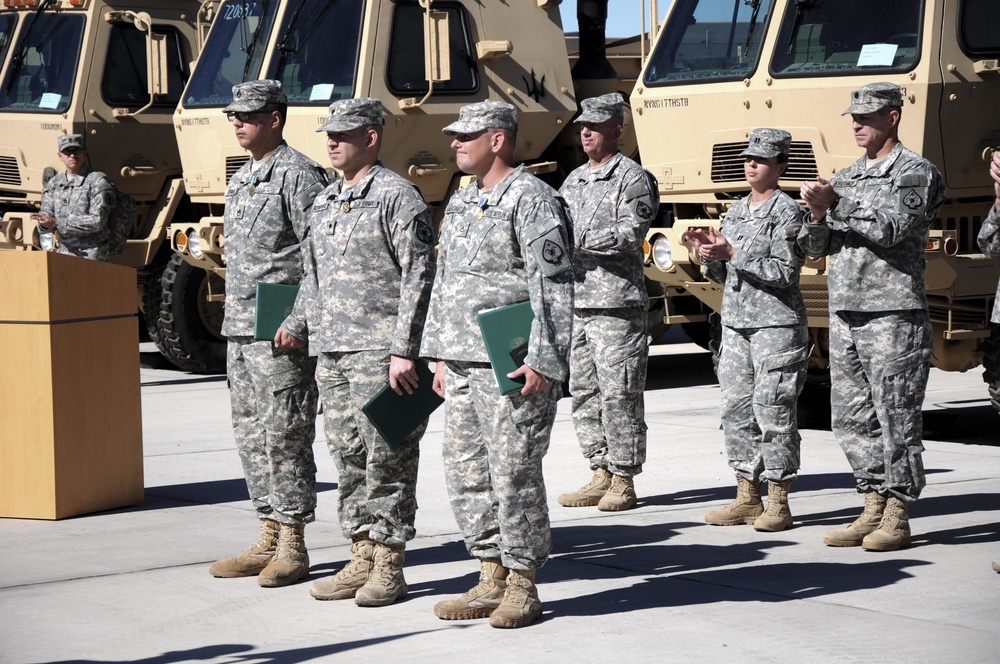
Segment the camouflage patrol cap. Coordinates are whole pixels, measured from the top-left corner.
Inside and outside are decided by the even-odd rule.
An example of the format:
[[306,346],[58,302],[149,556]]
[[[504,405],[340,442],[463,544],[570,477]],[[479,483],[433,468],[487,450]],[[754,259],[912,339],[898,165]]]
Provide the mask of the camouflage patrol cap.
[[233,112],[254,112],[259,111],[270,105],[278,105],[287,104],[287,98],[282,89],[282,83],[277,80],[266,79],[246,82],[235,85],[232,89],[233,95],[233,102],[222,110],[226,113]]
[[741,157],[750,157],[769,158],[781,155],[788,155],[791,141],[791,134],[785,130],[769,128],[758,128],[750,131],[748,147],[740,153]]
[[57,140],[58,146],[58,151],[61,152],[69,148],[74,147],[78,148],[82,150],[86,150],[84,136],[80,134],[69,134],[59,136]]
[[490,128],[517,131],[517,117],[516,108],[509,103],[496,101],[487,101],[465,105],[461,108],[458,120],[443,128],[442,132],[449,135],[453,135],[461,133],[471,134]]
[[384,126],[383,106],[380,100],[366,97],[338,100],[329,106],[329,117],[326,123],[317,128],[316,132],[341,132],[372,125]]
[[581,103],[581,115],[574,120],[575,123],[601,123],[616,118],[622,118],[624,99],[620,93],[615,92],[585,99]]
[[876,82],[864,86],[851,92],[851,104],[842,114],[862,115],[876,112],[885,107],[899,108],[903,106],[901,89],[898,85],[887,82]]

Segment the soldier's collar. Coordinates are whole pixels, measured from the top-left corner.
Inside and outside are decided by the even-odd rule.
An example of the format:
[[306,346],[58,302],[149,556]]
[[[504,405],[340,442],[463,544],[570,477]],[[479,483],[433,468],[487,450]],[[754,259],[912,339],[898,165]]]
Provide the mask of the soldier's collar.
[[519,164],[490,190],[485,193],[480,193],[479,195],[486,198],[490,205],[496,205],[502,198],[505,193],[510,187],[516,179],[526,172],[523,164]]
[[366,196],[375,176],[383,167],[381,161],[377,161],[359,181],[351,185],[342,184],[340,190],[349,189],[349,199],[362,198]]
[[[252,174],[256,181],[268,181],[276,159],[283,152],[288,148],[287,142],[282,141],[275,149]],[[247,163],[252,164],[252,159]]]
[[609,160],[597,167],[590,169],[589,174],[592,179],[608,179],[620,163],[623,155],[620,151],[614,154]]

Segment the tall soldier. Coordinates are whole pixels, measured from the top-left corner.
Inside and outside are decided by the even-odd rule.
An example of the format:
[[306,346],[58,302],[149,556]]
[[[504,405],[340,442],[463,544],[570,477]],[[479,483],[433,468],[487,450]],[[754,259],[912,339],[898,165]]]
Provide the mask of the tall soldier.
[[[987,217],[982,226],[977,239],[980,248],[985,255],[994,259],[1000,259],[1000,151],[994,151],[990,163],[990,175],[994,182],[995,201]],[[1000,284],[998,284],[997,295],[995,299],[991,319],[994,329],[991,343],[996,344],[997,332],[996,328],[1000,325]],[[995,571],[1000,572],[1000,559],[992,562],[992,566]],[[995,354],[1000,349],[994,349]]]
[[362,412],[363,405],[387,383],[399,394],[412,393],[418,381],[415,365],[435,270],[434,253],[435,236],[427,209],[416,187],[378,162],[384,122],[382,102],[369,97],[335,101],[329,108],[329,120],[316,131],[326,132],[328,153],[332,164],[344,177],[332,183],[314,200],[307,246],[305,287],[309,296],[310,350],[318,355],[317,380],[323,402],[327,444],[339,472],[338,509],[343,535],[352,540],[351,561],[334,576],[313,583],[309,592],[321,600],[354,598],[359,606],[385,606],[407,595],[403,571],[405,543],[415,537],[416,487],[420,440],[426,427],[426,421],[395,448],[390,447]]
[[932,334],[924,288],[925,250],[929,225],[946,198],[945,185],[934,165],[903,146],[897,138],[903,103],[900,87],[891,83],[872,83],[852,92],[851,104],[843,114],[851,114],[856,143],[866,151],[860,159],[828,180],[802,183],[801,195],[810,208],[810,223],[804,223],[799,239],[808,256],[829,256],[831,404],[834,431],[854,471],[858,489],[866,504],[860,517],[844,529],[829,532],[823,540],[829,546],[861,546],[867,550],[892,551],[911,544],[907,504],[917,499],[925,483],[922,459],[922,410],[932,349]]
[[[457,120],[443,129],[453,137],[457,166],[477,179],[453,195],[444,213],[438,267],[420,355],[439,360],[433,387],[447,399],[443,450],[447,485],[452,507],[469,552],[481,562],[480,583],[458,598],[437,603],[433,611],[441,619],[489,618],[493,627],[518,628],[531,624],[543,613],[535,583],[537,570],[545,563],[552,547],[541,460],[547,451],[562,381],[567,377],[573,297],[570,235],[562,201],[556,192],[515,163],[516,109],[508,103],[493,101],[464,105]],[[525,388],[506,397],[500,394],[476,320],[479,311],[528,300],[534,315],[525,363],[509,376],[525,378]]]
[[317,395],[314,379],[315,360],[307,354],[306,298],[302,292],[272,340],[254,340],[254,327],[257,283],[298,284],[304,275],[302,247],[309,231],[308,214],[314,198],[326,186],[326,173],[319,165],[284,142],[283,131],[288,103],[278,80],[258,80],[233,86],[234,101],[224,109],[234,126],[237,141],[253,157],[232,176],[227,188],[224,226],[227,264],[225,315],[222,331],[228,338],[228,370],[234,432],[249,492],[260,522],[259,540],[236,556],[212,563],[210,573],[218,577],[258,576],[261,587],[276,587],[290,584],[308,575],[309,562],[304,540],[304,525],[314,520],[316,467],[313,456]]
[[594,506],[603,511],[629,510],[638,503],[633,478],[641,472],[646,453],[646,429],[643,397],[648,356],[647,298],[642,269],[642,248],[645,235],[659,207],[658,187],[652,175],[617,149],[623,130],[623,99],[618,92],[582,100],[582,114],[574,121],[581,124],[581,142],[588,161],[567,176],[561,191],[569,207],[575,238],[574,267],[575,287],[570,379],[573,425],[583,453],[593,473],[593,479],[578,490],[558,496],[559,504],[568,507]]

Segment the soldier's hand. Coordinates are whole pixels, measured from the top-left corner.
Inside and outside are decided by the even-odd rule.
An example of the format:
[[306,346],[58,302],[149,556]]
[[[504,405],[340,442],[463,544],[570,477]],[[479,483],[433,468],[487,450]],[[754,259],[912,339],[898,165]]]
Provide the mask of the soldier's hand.
[[445,373],[446,369],[444,361],[438,361],[435,366],[434,377],[432,386],[434,391],[443,399],[445,399]]
[[812,182],[804,181],[801,186],[800,191],[801,198],[806,202],[810,210],[813,223],[818,222],[824,218],[829,208],[836,199],[836,193],[831,183],[821,177],[817,177],[816,182]]
[[507,377],[513,379],[523,376],[525,377],[525,385],[519,393],[523,396],[528,396],[546,389],[550,386],[551,382],[547,378],[530,367],[525,363],[515,371],[507,374]]
[[699,251],[702,245],[711,243],[710,238],[702,228],[688,228],[683,235],[683,241],[691,246],[695,251]]
[[297,349],[304,348],[306,344],[305,341],[296,337],[280,327],[279,327],[274,339],[274,344],[276,348],[291,349]]
[[412,394],[418,383],[418,377],[415,368],[415,360],[395,355],[391,355],[390,359],[389,374],[389,383],[392,390],[399,395],[402,395],[404,390],[408,394]]
[[718,261],[728,261],[734,256],[735,250],[725,237],[717,231],[714,227],[710,227],[708,236],[710,243],[701,245],[699,252],[703,259]]
[[57,227],[57,220],[56,218],[44,213],[33,213],[31,216],[31,220],[35,222],[44,229],[51,229]]

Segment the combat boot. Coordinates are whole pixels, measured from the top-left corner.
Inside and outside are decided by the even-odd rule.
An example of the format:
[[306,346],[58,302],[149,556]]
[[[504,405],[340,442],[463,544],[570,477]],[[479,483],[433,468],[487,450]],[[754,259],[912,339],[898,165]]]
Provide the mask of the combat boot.
[[594,470],[593,479],[578,490],[560,495],[558,499],[559,504],[566,507],[596,506],[611,486],[612,480],[612,475],[607,469],[599,467]]
[[748,524],[753,524],[764,511],[764,507],[760,497],[759,484],[737,475],[737,496],[735,500],[721,510],[710,511],[705,517],[706,522],[715,525],[730,526]]
[[634,487],[634,481],[632,477],[627,477],[616,475],[612,475],[611,484],[607,491],[600,499],[597,505],[598,510],[603,511],[623,511],[631,509],[635,507],[637,503],[637,497]]
[[315,598],[321,600],[335,600],[352,598],[367,582],[372,570],[374,557],[375,543],[366,532],[354,536],[351,548],[351,557],[348,563],[338,572],[333,576],[313,582],[310,587],[310,594]]
[[209,571],[212,576],[222,578],[229,578],[251,576],[259,574],[273,559],[276,553],[278,537],[278,525],[276,521],[269,519],[260,519],[260,535],[258,541],[235,556],[217,561],[210,566]]
[[996,560],[992,562],[992,569],[997,572],[1000,573],[1000,560]]
[[860,546],[865,536],[877,529],[882,518],[886,505],[886,498],[875,491],[869,491],[864,494],[865,506],[861,516],[845,528],[828,532],[823,541],[825,545],[843,547]]
[[480,559],[481,569],[479,583],[456,599],[440,601],[433,608],[434,614],[441,619],[448,620],[461,620],[483,618],[488,618],[500,604],[503,599],[507,585],[508,570],[503,567],[499,559]]
[[259,575],[258,582],[261,587],[281,587],[289,585],[307,576],[309,572],[309,557],[304,542],[304,524],[279,524],[277,550],[274,558]]
[[405,548],[404,544],[392,545],[376,542],[374,547],[373,566],[366,582],[356,593],[355,602],[358,606],[375,607],[386,606],[391,604],[407,595],[407,586],[403,573],[403,566],[405,562]]
[[502,601],[490,616],[490,626],[497,628],[521,628],[531,624],[542,616],[542,606],[539,600],[535,583],[536,570],[508,570],[507,585]]
[[871,551],[894,551],[910,545],[911,541],[911,536],[908,518],[907,503],[894,496],[889,496],[878,528],[863,538],[862,543],[862,548]]
[[780,482],[768,481],[768,499],[766,508],[761,515],[757,517],[753,524],[754,528],[758,531],[778,532],[792,526],[792,516],[788,503],[788,496],[791,482]]

